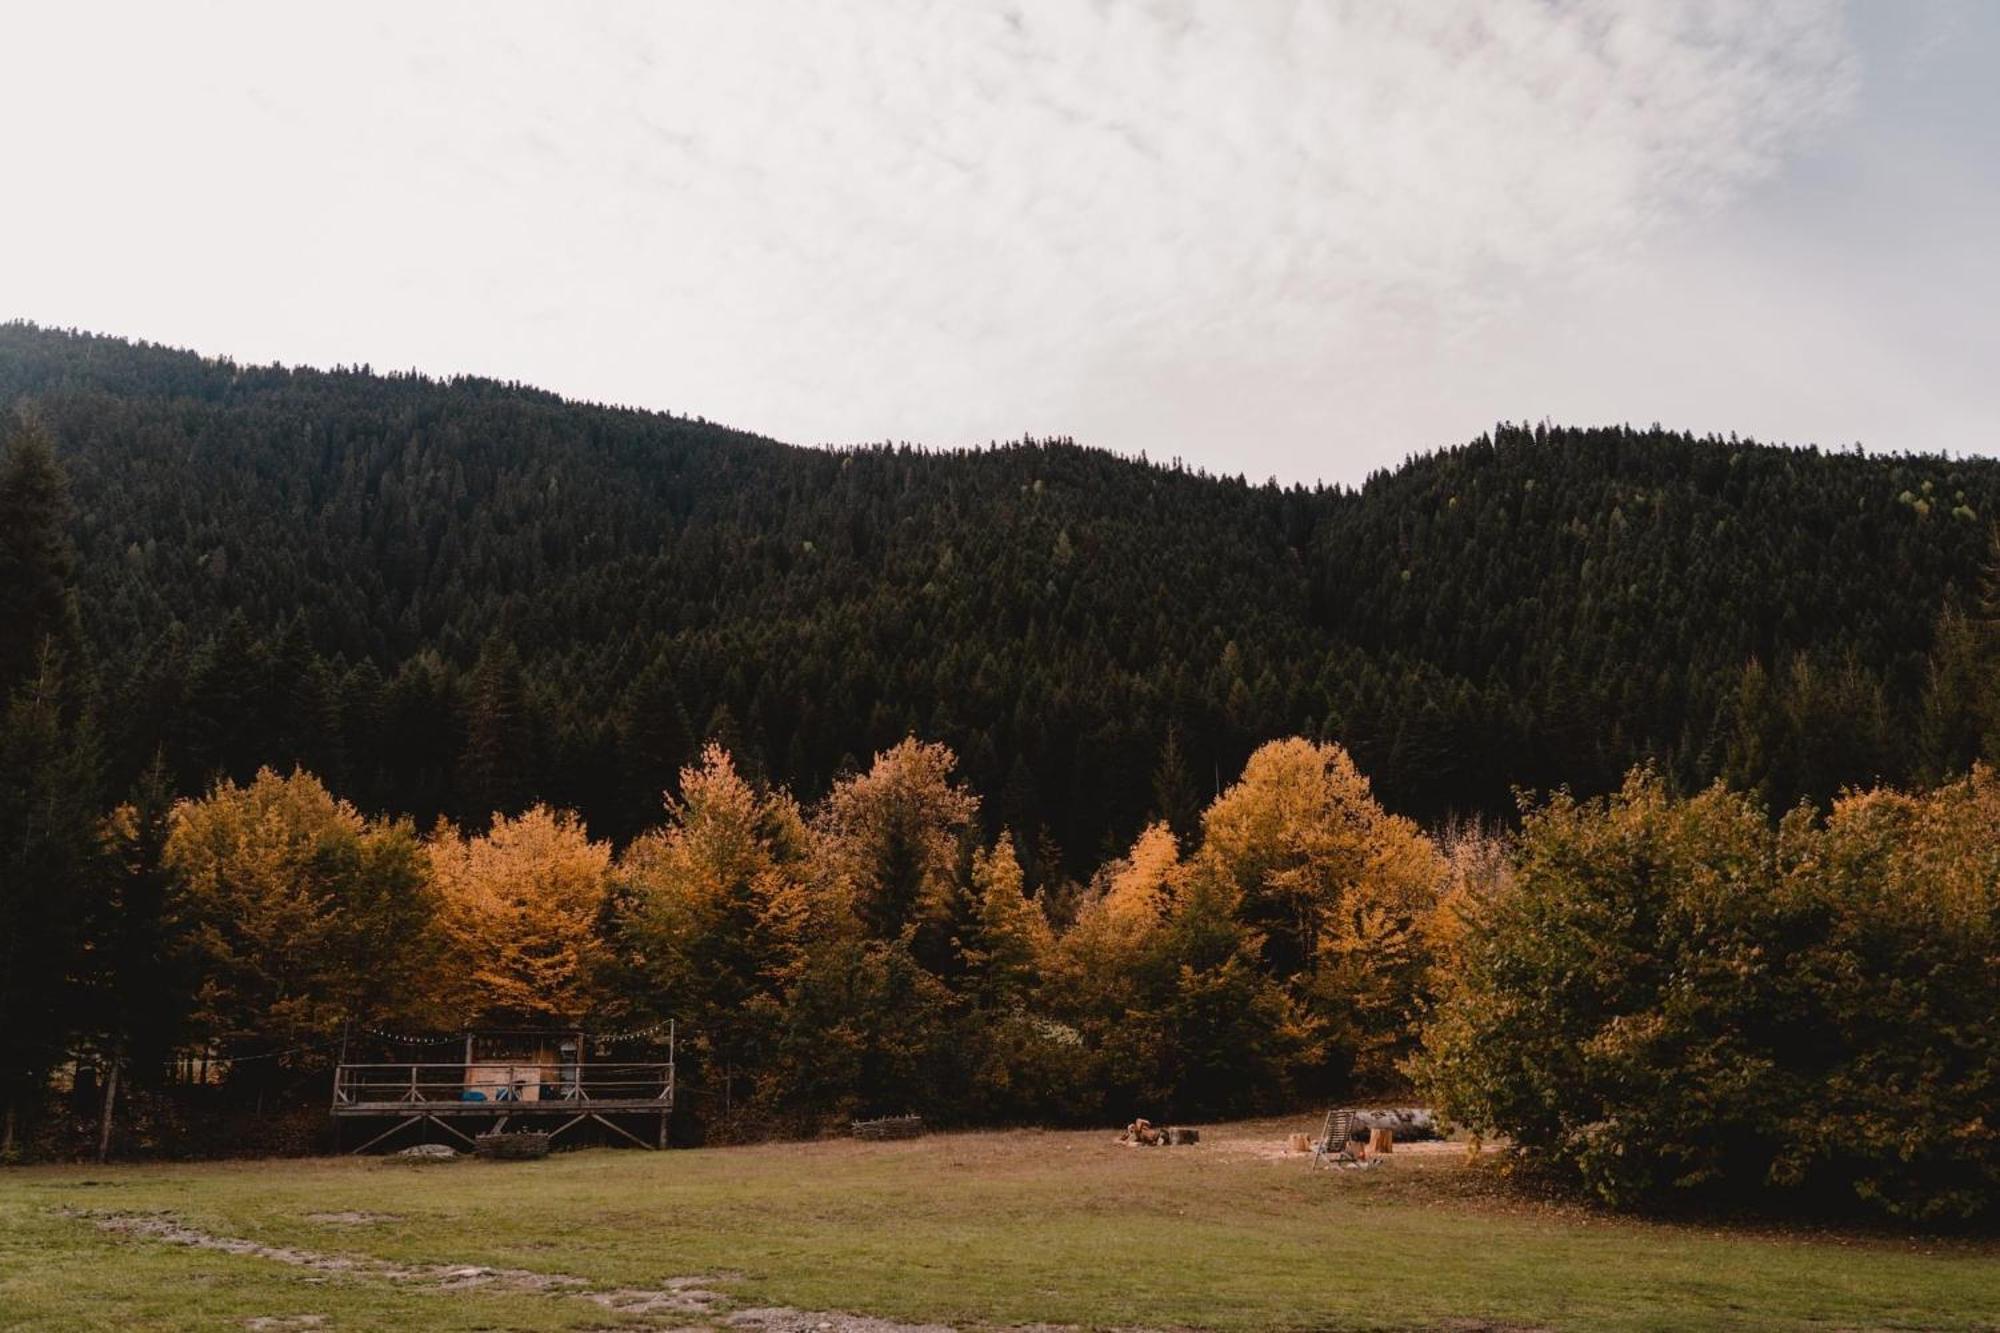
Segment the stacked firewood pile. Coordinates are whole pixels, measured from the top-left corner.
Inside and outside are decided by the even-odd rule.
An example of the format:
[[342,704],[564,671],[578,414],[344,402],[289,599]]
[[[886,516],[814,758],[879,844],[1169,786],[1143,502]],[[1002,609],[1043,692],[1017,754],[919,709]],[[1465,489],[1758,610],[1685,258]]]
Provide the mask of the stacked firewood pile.
[[1147,1119],[1139,1118],[1130,1123],[1118,1141],[1131,1146],[1176,1146],[1193,1144],[1199,1141],[1199,1131],[1193,1128],[1181,1127],[1155,1127]]
[[517,1131],[513,1132],[489,1132],[478,1135],[474,1141],[476,1154],[481,1158],[492,1160],[525,1160],[546,1157],[550,1151],[551,1135],[540,1132]]
[[915,1115],[902,1116],[853,1121],[851,1127],[853,1138],[865,1140],[883,1140],[916,1138],[923,1133],[922,1117]]

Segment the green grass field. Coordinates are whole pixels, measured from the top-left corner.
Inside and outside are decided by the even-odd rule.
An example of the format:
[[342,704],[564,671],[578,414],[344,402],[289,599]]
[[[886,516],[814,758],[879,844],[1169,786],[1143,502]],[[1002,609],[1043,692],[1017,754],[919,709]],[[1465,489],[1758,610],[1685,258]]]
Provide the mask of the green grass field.
[[[1981,1243],[1773,1234],[1626,1221],[1516,1199],[1459,1152],[1403,1153],[1378,1171],[1315,1172],[1275,1151],[1292,1124],[1269,1121],[1210,1129],[1196,1148],[1127,1149],[1102,1132],[958,1135],[879,1145],[842,1142],[659,1153],[594,1149],[524,1164],[463,1161],[421,1167],[385,1158],[100,1168],[23,1168],[0,1173],[0,1326],[9,1329],[535,1329],[718,1326],[762,1306],[745,1326],[776,1330],[863,1326],[799,1312],[838,1311],[967,1327],[1054,1324],[1096,1328],[1341,1329],[2000,1328],[2000,1245]],[[691,1276],[720,1298],[702,1312],[639,1295]],[[198,1236],[278,1248],[241,1253],[187,1241]],[[578,1279],[545,1288],[539,1275]]]

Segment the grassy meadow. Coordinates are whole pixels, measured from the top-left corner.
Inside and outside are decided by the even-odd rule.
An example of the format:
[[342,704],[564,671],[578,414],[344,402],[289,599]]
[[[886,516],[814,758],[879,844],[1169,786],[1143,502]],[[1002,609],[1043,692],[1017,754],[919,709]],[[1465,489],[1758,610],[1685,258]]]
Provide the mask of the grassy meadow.
[[[1377,1171],[1314,1172],[1280,1145],[1305,1123],[1266,1121],[1211,1128],[1195,1148],[1130,1149],[1105,1132],[1016,1132],[938,1136],[899,1143],[828,1142],[644,1154],[600,1148],[517,1164],[458,1161],[424,1166],[381,1157],[150,1166],[21,1168],[0,1173],[0,1326],[9,1329],[590,1329],[729,1325],[778,1330],[888,1327],[809,1311],[971,1327],[1053,1324],[1093,1328],[1352,1329],[2000,1328],[2000,1247],[1991,1242],[1750,1231],[1622,1220],[1519,1198],[1458,1150],[1406,1151]],[[689,1277],[716,1299],[699,1309],[645,1298]],[[184,1241],[195,1235],[265,1247],[241,1253]]]

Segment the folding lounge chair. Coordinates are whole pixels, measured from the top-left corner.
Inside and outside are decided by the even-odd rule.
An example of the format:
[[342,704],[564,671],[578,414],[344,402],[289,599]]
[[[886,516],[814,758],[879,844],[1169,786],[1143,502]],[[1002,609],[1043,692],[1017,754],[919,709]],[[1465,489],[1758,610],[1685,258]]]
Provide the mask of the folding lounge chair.
[[1324,1165],[1357,1167],[1363,1164],[1354,1152],[1352,1136],[1356,1113],[1350,1109],[1337,1109],[1328,1111],[1321,1135],[1314,1145],[1313,1167]]

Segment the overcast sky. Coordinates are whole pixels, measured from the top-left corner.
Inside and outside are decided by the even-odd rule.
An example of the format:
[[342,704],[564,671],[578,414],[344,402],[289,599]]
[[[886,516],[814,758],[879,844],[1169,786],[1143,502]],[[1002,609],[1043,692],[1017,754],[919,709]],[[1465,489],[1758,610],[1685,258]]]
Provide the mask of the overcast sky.
[[1347,481],[1506,420],[1649,423],[1833,446],[1995,452],[2000,421],[2000,4],[1979,0],[1465,0],[1213,0],[680,0],[643,4],[89,4],[10,4],[0,19],[0,313],[259,360],[463,371],[524,380],[574,396],[694,413],[798,443],[900,439],[948,445],[1050,433],[1259,478]]

